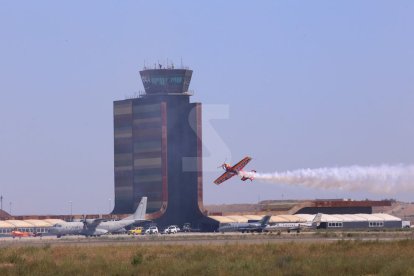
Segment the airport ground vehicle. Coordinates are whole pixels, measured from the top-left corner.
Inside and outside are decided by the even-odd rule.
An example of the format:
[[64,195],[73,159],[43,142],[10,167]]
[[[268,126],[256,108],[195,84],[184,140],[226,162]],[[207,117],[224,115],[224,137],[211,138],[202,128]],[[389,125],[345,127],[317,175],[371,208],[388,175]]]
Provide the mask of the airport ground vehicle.
[[402,221],[402,228],[408,228],[412,227],[411,224],[411,222],[409,221]]
[[142,227],[135,227],[135,228],[128,231],[128,235],[142,235],[144,232],[144,228]]
[[185,232],[191,232],[192,228],[191,229],[191,224],[189,223],[184,223],[183,228],[182,226],[182,231]]
[[159,232],[157,227],[155,226],[150,226],[149,228],[145,230],[145,234],[158,234]]
[[181,231],[184,232],[200,232],[200,229],[192,227],[191,223],[184,223]]
[[11,232],[13,238],[19,237],[17,238],[28,237],[40,237],[43,235],[40,233],[32,232],[20,231],[16,229],[15,230]]
[[172,225],[168,226],[168,227],[164,229],[163,233],[166,234],[175,234],[180,231],[180,228],[178,226],[174,225]]

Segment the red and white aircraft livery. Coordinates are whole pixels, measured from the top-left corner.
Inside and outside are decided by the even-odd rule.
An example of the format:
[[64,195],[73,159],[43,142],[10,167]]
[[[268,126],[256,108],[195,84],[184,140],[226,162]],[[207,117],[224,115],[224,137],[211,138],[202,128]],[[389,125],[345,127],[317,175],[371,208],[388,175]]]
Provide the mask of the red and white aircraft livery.
[[[222,164],[221,167],[226,171],[222,175],[215,180],[214,183],[218,185],[236,175],[240,175],[240,173],[244,173],[242,169],[253,159],[250,157],[246,157],[243,159],[235,165],[233,166],[227,163]],[[252,181],[254,178],[254,173],[257,171],[253,170],[251,171],[251,175],[247,176],[242,175],[242,176],[241,180],[244,181],[248,180],[248,179]]]

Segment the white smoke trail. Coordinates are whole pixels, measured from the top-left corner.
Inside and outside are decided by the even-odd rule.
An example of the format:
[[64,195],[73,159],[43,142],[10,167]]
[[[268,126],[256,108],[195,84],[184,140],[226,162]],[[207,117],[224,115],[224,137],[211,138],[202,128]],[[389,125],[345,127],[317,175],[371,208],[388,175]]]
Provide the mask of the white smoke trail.
[[253,177],[256,180],[280,184],[300,185],[313,188],[350,190],[348,191],[361,190],[368,191],[379,194],[395,194],[398,192],[414,192],[414,165],[382,165],[380,166],[369,166],[365,167],[359,166],[341,167],[310,169],[302,169],[268,174],[249,172],[240,172],[241,176]]

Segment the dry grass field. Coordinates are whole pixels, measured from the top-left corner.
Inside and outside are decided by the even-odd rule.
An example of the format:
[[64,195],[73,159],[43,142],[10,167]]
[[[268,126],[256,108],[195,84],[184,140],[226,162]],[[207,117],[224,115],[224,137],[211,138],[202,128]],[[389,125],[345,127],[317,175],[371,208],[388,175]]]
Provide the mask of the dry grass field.
[[12,247],[0,248],[0,275],[414,275],[414,240],[402,240],[389,242],[373,241],[341,241],[328,243],[316,242],[269,244],[184,245],[164,245],[144,246],[140,245],[110,246],[54,246],[32,247]]

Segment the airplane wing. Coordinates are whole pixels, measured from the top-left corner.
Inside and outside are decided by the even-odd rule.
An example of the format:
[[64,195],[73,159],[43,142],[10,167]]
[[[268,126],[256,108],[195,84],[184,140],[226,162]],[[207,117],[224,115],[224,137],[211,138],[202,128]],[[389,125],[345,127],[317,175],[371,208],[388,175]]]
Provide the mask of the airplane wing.
[[230,172],[226,172],[224,173],[213,182],[218,185],[234,176],[234,174]]
[[106,221],[106,219],[95,219],[91,220],[87,219],[85,220],[84,221],[84,225],[89,229],[93,229],[97,227],[101,222]]
[[252,159],[251,157],[246,157],[243,159],[231,168],[234,169],[232,170],[238,171],[242,170]]

